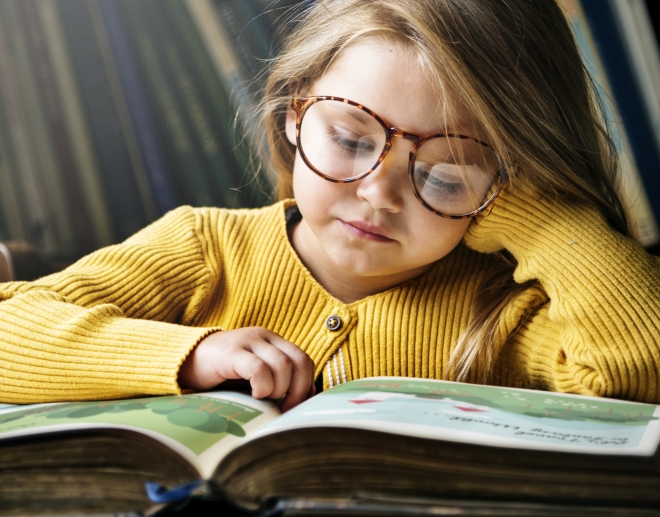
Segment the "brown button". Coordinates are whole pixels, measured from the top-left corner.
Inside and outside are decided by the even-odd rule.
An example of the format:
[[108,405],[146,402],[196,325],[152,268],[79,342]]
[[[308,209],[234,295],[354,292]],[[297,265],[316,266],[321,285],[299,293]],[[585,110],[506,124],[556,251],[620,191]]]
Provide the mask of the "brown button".
[[327,318],[325,323],[328,330],[332,331],[336,331],[340,329],[342,325],[342,321],[339,317],[335,315],[332,315]]

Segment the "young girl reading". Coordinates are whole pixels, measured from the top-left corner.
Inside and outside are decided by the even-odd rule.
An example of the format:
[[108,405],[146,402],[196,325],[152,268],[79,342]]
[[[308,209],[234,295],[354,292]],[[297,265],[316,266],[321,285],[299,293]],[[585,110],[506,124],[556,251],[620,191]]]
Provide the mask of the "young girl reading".
[[270,71],[261,110],[269,163],[277,178],[279,202],[257,211],[181,207],[121,244],[97,251],[60,273],[32,282],[0,285],[0,399],[16,403],[125,397],[206,389],[230,379],[249,379],[255,397],[281,398],[284,410],[309,397],[319,376],[327,387],[365,376],[386,375],[444,378],[660,403],[660,264],[629,237],[625,215],[616,193],[616,155],[598,110],[598,100],[561,10],[549,0],[319,0],[300,14],[301,20]]

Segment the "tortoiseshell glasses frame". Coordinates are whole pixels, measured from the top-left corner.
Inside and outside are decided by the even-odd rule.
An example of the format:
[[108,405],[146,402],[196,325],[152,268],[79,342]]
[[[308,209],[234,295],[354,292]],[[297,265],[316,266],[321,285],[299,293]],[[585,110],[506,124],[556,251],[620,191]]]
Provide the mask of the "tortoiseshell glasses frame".
[[[470,136],[451,133],[438,133],[427,135],[418,135],[392,126],[372,110],[356,102],[344,98],[332,96],[312,96],[308,97],[294,96],[291,103],[291,107],[296,113],[296,139],[299,153],[307,166],[318,175],[328,181],[336,183],[351,183],[364,178],[374,171],[383,161],[392,147],[392,138],[397,137],[413,142],[413,146],[409,154],[409,163],[408,170],[410,183],[415,196],[424,207],[438,216],[451,219],[463,219],[473,217],[488,208],[495,200],[508,180],[508,176],[500,158],[488,144]],[[472,141],[490,150],[497,159],[500,165],[498,174],[497,185],[489,197],[479,208],[464,214],[449,214],[438,210],[429,205],[422,197],[414,181],[414,171],[417,152],[421,145],[434,138],[456,138]],[[383,148],[376,162],[367,170],[353,177],[338,179],[325,174],[314,166],[307,157],[301,144],[301,127],[304,116],[308,109],[315,103],[328,100],[342,102],[360,109],[373,117],[383,128],[386,138]]]

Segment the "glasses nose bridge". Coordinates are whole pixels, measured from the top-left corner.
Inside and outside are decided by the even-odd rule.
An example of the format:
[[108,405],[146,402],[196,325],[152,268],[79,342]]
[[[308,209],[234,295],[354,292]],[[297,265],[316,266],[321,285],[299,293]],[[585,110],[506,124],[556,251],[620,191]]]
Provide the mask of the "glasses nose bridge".
[[417,146],[418,142],[422,140],[421,136],[399,129],[395,127],[388,127],[387,130],[388,134],[388,138],[385,147],[385,152],[386,154],[391,150],[393,138],[400,138],[404,140],[410,141],[413,145],[413,149]]
[[389,129],[389,133],[391,138],[396,137],[412,142],[413,144],[417,144],[422,138],[421,136],[393,127]]
[[393,142],[393,138],[400,138],[408,141],[413,144],[409,152],[408,165],[409,167],[414,155],[413,151],[417,145],[424,137],[393,127],[386,126],[387,138],[383,152],[378,161],[378,165],[381,165],[389,154],[392,148]]

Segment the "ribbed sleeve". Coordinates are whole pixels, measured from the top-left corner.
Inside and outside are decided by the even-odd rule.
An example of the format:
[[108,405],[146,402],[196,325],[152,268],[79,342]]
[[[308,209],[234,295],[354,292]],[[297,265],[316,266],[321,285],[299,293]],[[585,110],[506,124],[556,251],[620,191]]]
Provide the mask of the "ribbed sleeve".
[[62,272],[33,283],[16,283],[0,284],[0,392],[2,401],[15,403],[128,397],[133,395],[178,393],[177,377],[179,366],[190,350],[213,329],[183,326],[207,296],[212,277],[202,254],[200,239],[196,231],[197,218],[190,208],[176,210],[122,244],[103,249],[89,256]]
[[466,241],[472,248],[488,253],[506,247],[519,262],[513,278],[519,282],[538,278],[549,299],[548,304],[525,323],[509,344],[507,359],[517,374],[526,377],[532,386],[570,392],[660,403],[660,261],[649,255],[634,241],[612,230],[594,209],[539,197],[508,195],[503,197],[489,215],[471,225]]

